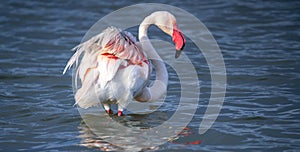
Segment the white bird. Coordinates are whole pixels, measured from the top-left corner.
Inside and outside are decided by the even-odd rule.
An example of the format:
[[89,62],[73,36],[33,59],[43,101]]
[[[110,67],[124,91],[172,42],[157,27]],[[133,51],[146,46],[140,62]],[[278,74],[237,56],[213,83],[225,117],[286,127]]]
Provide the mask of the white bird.
[[[81,82],[81,87],[75,94],[76,104],[82,108],[88,108],[93,106],[97,106],[102,104],[107,113],[111,113],[110,104],[118,104],[118,116],[123,115],[123,110],[129,102],[133,100],[141,102],[145,102],[158,100],[166,92],[168,80],[168,74],[165,66],[163,62],[158,60],[150,60],[153,59],[161,59],[151,44],[147,35],[147,32],[150,25],[155,25],[167,34],[171,36],[175,44],[176,50],[175,58],[179,57],[181,51],[185,44],[185,39],[182,33],[177,26],[176,19],[171,13],[164,11],[157,11],[146,17],[140,25],[139,28],[139,42],[136,41],[132,34],[114,27],[109,27],[99,34],[93,37],[89,40],[75,47],[73,50],[76,50],[75,54],[71,57],[66,66],[63,73],[65,73],[74,63],[78,64],[78,60],[83,52],[84,54],[76,72],[76,81],[78,76]],[[153,64],[156,71],[156,79],[152,86],[147,86],[151,72],[152,67],[151,63]]]

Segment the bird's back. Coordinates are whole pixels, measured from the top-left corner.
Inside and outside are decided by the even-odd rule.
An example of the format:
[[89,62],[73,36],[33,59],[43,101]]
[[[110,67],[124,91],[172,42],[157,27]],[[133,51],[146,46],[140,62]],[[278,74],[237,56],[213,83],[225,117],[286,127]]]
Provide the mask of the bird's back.
[[94,99],[95,94],[100,101],[114,100],[121,101],[130,99],[142,87],[143,87],[148,79],[150,70],[150,65],[143,51],[133,36],[129,33],[113,27],[109,27],[99,34],[87,41],[75,47],[76,52],[67,64],[66,69],[75,63],[78,63],[81,55],[83,54],[81,61],[78,65],[76,73],[81,83],[81,87],[77,92],[75,96],[76,102],[80,107],[87,108],[94,105],[99,104],[99,102],[89,100]]

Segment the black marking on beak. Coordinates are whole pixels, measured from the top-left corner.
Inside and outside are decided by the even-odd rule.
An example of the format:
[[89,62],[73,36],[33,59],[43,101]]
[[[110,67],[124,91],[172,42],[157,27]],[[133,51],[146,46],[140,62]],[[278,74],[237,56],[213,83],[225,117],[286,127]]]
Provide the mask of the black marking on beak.
[[176,50],[175,56],[176,60],[180,55],[181,53],[181,50]]

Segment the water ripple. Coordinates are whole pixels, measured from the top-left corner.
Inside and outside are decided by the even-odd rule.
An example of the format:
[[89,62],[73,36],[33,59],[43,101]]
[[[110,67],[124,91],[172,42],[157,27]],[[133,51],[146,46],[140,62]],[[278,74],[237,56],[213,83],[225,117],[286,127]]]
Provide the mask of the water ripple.
[[[165,0],[162,2],[183,8],[197,17],[208,27],[216,39],[223,53],[227,70],[227,90],[226,97],[221,113],[211,129],[203,135],[198,135],[198,127],[206,110],[211,91],[211,79],[208,66],[204,57],[192,42],[188,40],[185,51],[197,70],[201,86],[201,94],[198,109],[192,121],[178,137],[161,146],[141,150],[146,151],[239,151],[298,150],[300,146],[299,122],[300,110],[299,102],[300,62],[299,24],[299,1],[266,1],[262,2],[250,1],[186,1],[170,2]],[[77,109],[73,107],[74,101],[70,74],[63,76],[62,71],[68,59],[72,54],[71,49],[80,42],[83,35],[96,21],[105,15],[119,8],[136,3],[127,1],[117,2],[100,2],[95,0],[85,1],[65,1],[58,3],[54,1],[18,1],[3,1],[0,7],[1,49],[0,64],[1,133],[0,150],[5,151],[25,150],[30,151],[84,151],[98,149],[103,151],[110,150],[125,150],[108,143],[93,134],[91,130],[83,123]],[[147,128],[161,124],[171,116],[177,109],[181,90],[177,75],[173,69],[168,66],[170,79],[167,100],[157,111],[151,114],[141,115],[129,113],[125,118],[112,118],[128,126]],[[161,38],[157,30],[150,34],[156,38]],[[188,110],[192,108],[188,103],[184,108]]]

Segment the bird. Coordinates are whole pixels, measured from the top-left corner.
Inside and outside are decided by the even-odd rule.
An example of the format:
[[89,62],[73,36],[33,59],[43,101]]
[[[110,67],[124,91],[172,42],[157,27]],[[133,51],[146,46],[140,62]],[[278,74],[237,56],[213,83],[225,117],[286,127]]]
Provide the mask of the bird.
[[[108,27],[99,34],[73,48],[75,52],[66,65],[64,69],[63,74],[75,64],[77,67],[75,75],[77,81],[78,77],[81,87],[75,92],[75,105],[85,109],[90,107],[102,105],[107,113],[112,115],[111,104],[117,104],[118,110],[117,115],[122,116],[127,104],[132,101],[143,102],[151,102],[159,99],[166,93],[168,81],[168,73],[165,65],[151,43],[148,36],[148,29],[150,25],[154,25],[172,38],[176,49],[175,58],[178,58],[185,45],[186,41],[182,31],[178,28],[175,16],[167,11],[156,11],[145,17],[139,26],[138,36],[139,40],[138,42],[131,33],[112,26]],[[156,77],[153,85],[149,85],[153,65],[156,72]],[[81,59],[80,63],[77,62]],[[76,86],[78,85],[76,80]]]

